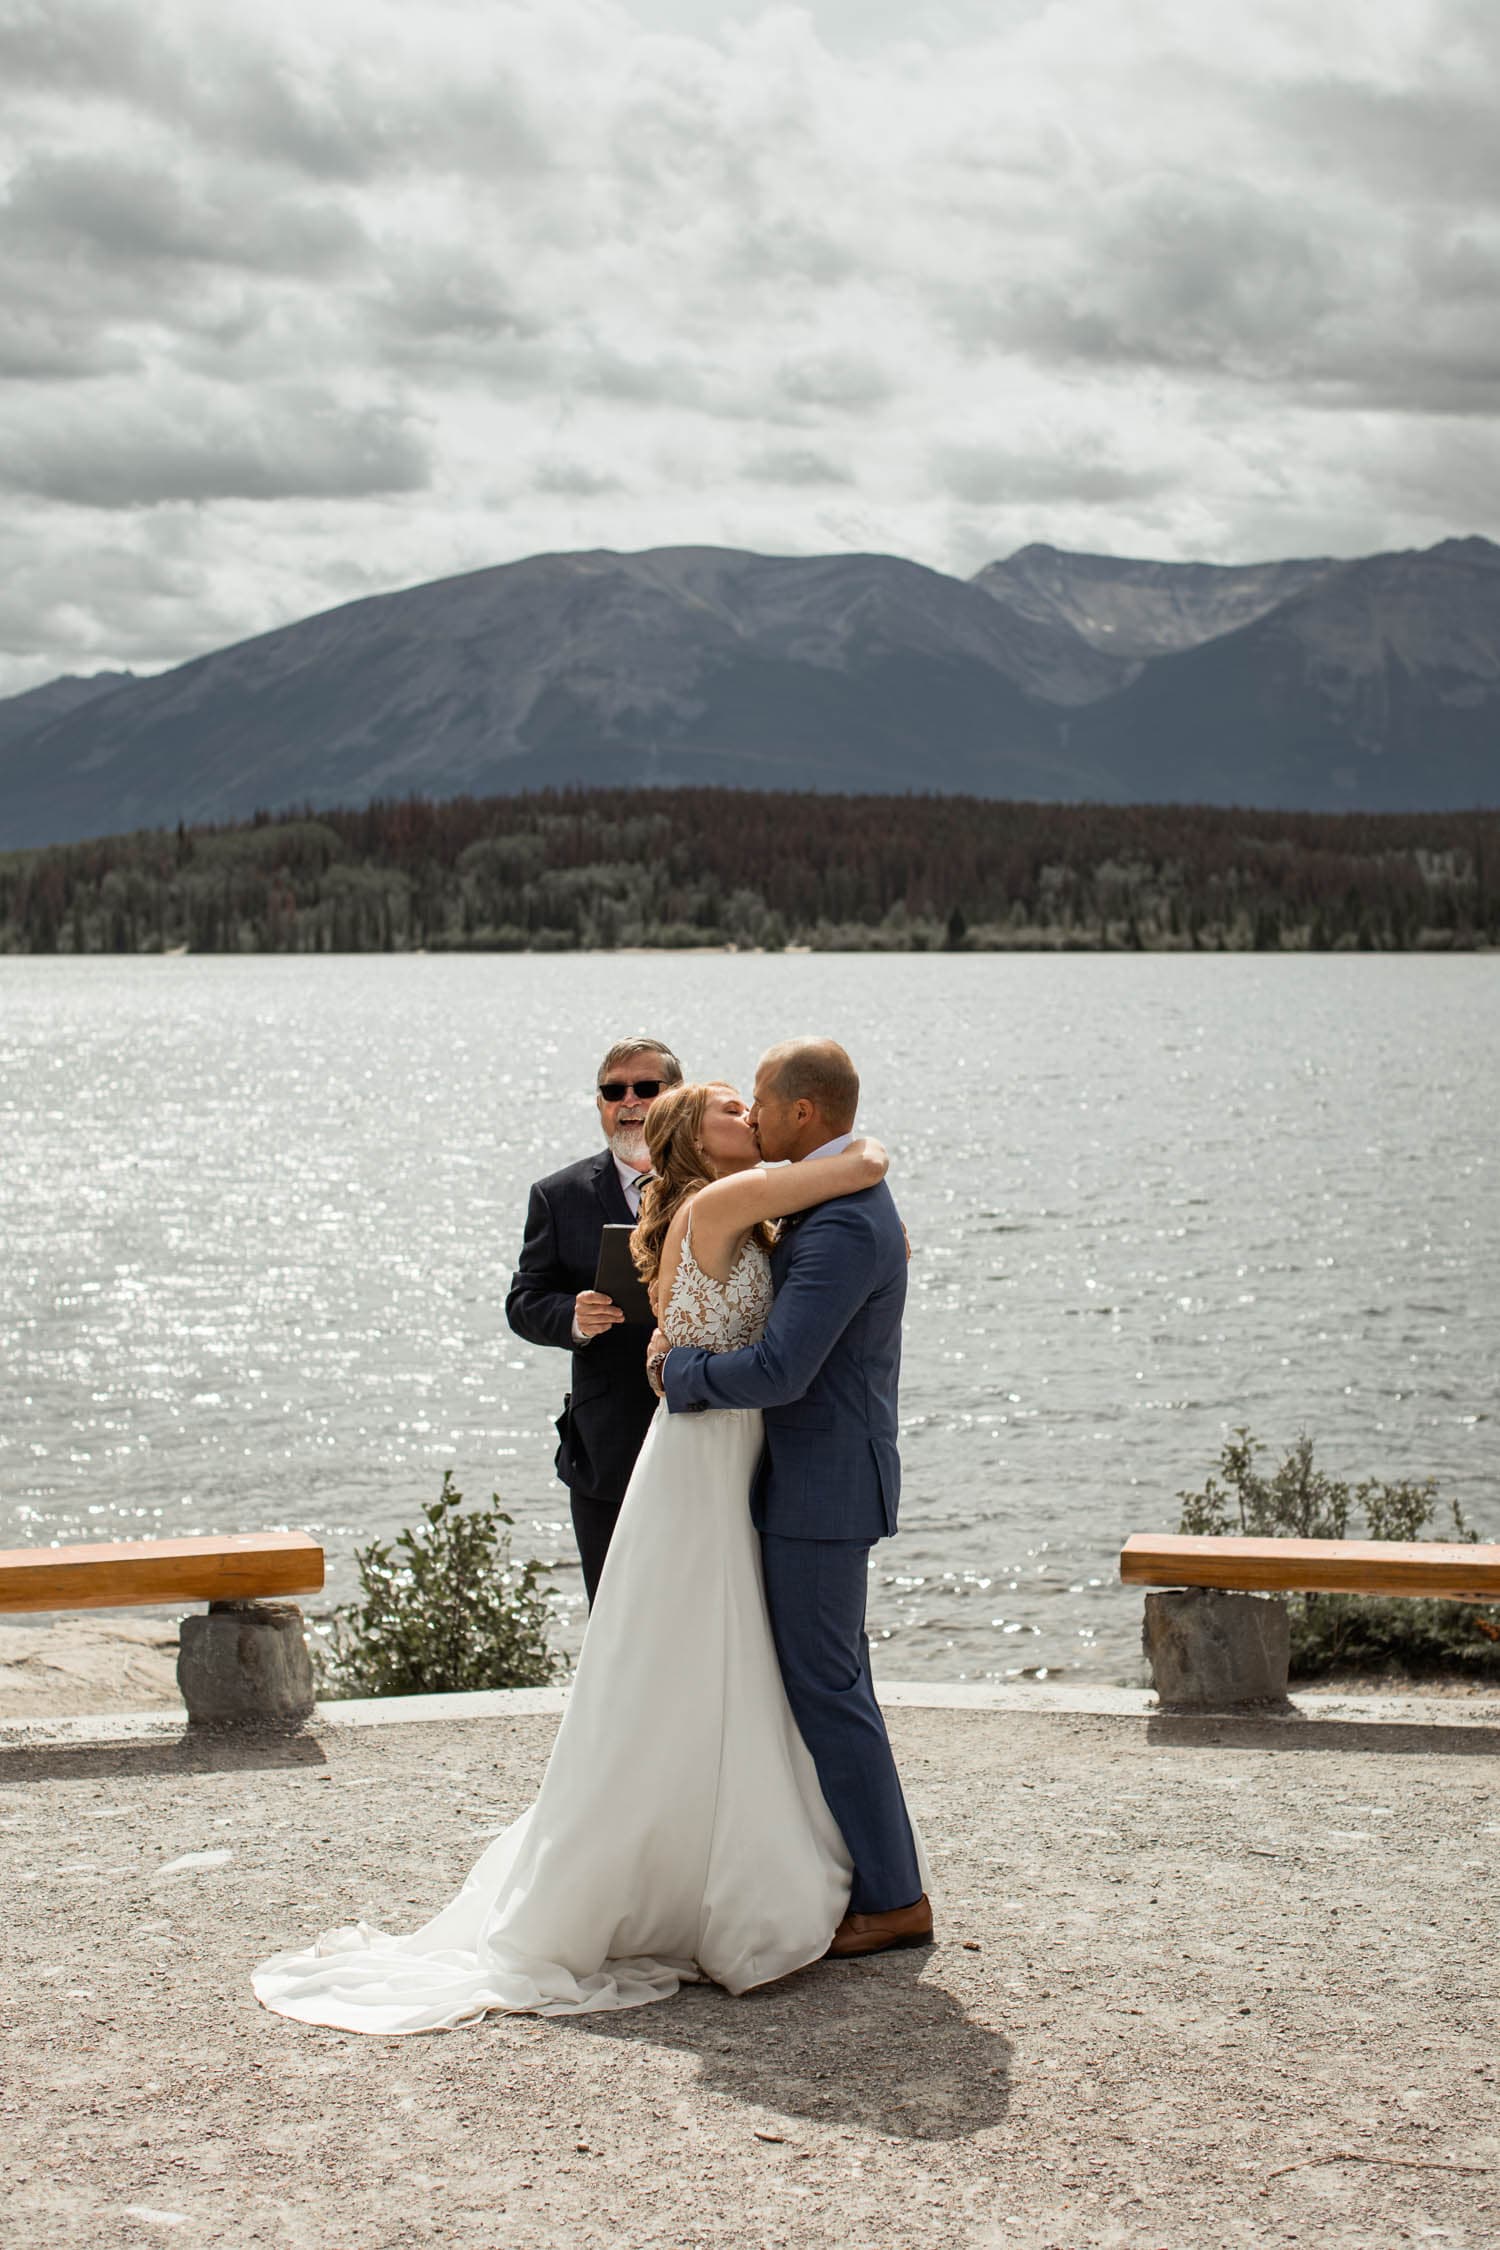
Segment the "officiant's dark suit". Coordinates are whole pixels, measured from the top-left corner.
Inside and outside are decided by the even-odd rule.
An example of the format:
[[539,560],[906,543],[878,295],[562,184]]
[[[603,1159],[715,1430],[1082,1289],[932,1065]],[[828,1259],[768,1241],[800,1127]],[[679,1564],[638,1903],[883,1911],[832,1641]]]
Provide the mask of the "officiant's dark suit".
[[[606,1133],[615,1143],[536,1182],[531,1188],[523,1245],[506,1302],[508,1323],[525,1341],[571,1351],[571,1385],[556,1425],[560,1440],[555,1460],[557,1476],[569,1488],[572,1518],[588,1599],[592,1605],[626,1487],[657,1403],[644,1371],[650,1328],[623,1322],[583,1338],[580,1327],[579,1293],[593,1292],[602,1228],[607,1224],[635,1224],[637,1198],[633,1173],[629,1197],[616,1153],[621,1113],[644,1112],[647,1102],[637,1102],[629,1071],[647,1068],[665,1084],[680,1078],[681,1068],[669,1049],[621,1043],[607,1054],[598,1078],[608,1088],[615,1073],[628,1085],[627,1103],[597,1101]],[[646,1161],[642,1134],[638,1161]]]

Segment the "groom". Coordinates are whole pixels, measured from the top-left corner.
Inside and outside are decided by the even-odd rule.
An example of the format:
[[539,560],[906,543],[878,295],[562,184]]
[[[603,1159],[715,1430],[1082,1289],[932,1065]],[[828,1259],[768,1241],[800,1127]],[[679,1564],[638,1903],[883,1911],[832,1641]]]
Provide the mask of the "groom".
[[[898,1776],[873,1686],[865,1627],[868,1552],[875,1541],[895,1533],[900,1480],[896,1400],[908,1259],[903,1229],[887,1187],[883,1184],[821,1205],[785,1222],[772,1260],[775,1300],[765,1333],[757,1345],[723,1355],[654,1340],[649,1368],[659,1374],[670,1412],[762,1408],[765,1446],[752,1495],[752,1515],[761,1535],[768,1606],[788,1699],[854,1863],[850,1908],[829,1949],[838,1958],[928,1942],[933,1926]],[[814,1161],[841,1152],[852,1136],[860,1083],[848,1054],[832,1040],[801,1038],[771,1048],[757,1070],[750,1121],[766,1160]]]

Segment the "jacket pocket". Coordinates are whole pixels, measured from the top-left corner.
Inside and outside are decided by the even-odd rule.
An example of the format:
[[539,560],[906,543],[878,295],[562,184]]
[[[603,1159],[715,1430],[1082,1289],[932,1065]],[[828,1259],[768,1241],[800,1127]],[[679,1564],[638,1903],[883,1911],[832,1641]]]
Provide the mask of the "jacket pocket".
[[901,1468],[899,1452],[895,1445],[887,1441],[871,1440],[871,1452],[887,1535],[894,1535],[896,1531],[901,1482]]

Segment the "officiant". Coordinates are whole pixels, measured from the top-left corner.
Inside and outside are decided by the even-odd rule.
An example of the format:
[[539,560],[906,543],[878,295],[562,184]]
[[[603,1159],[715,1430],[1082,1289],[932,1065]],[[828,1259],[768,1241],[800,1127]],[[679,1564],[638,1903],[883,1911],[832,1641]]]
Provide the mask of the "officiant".
[[525,1341],[571,1351],[571,1385],[558,1420],[557,1476],[569,1490],[572,1523],[591,1608],[626,1487],[657,1403],[644,1372],[650,1326],[627,1322],[620,1307],[594,1287],[604,1224],[633,1224],[639,1215],[640,1186],[651,1165],[644,1132],[645,1113],[662,1089],[682,1082],[680,1061],[663,1042],[640,1035],[611,1045],[596,1073],[595,1101],[606,1147],[536,1182],[530,1191],[523,1246],[506,1302],[508,1324]]

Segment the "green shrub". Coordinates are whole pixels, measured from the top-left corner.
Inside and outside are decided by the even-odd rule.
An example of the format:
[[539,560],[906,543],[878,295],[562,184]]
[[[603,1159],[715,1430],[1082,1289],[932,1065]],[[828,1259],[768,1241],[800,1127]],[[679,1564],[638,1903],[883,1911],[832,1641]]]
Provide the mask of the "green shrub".
[[445,1472],[440,1498],[422,1508],[425,1524],[401,1530],[393,1544],[377,1541],[355,1553],[362,1598],[335,1611],[331,1644],[317,1647],[323,1690],[331,1697],[384,1696],[534,1686],[549,1683],[564,1667],[548,1643],[549,1613],[538,1586],[548,1567],[533,1559],[518,1567],[511,1563],[509,1531],[513,1521],[493,1495],[489,1509],[464,1512],[450,1472]]
[[[1439,1509],[1435,1480],[1387,1482],[1367,1479],[1352,1487],[1315,1466],[1312,1440],[1303,1433],[1272,1476],[1266,1477],[1255,1464],[1265,1447],[1242,1426],[1223,1447],[1217,1468],[1199,1492],[1181,1492],[1180,1532],[1192,1534],[1412,1541],[1435,1536],[1469,1543],[1479,1539],[1456,1501],[1449,1501],[1450,1530],[1432,1531]],[[1287,1596],[1291,1638],[1291,1676],[1306,1679],[1337,1671],[1400,1672],[1413,1676],[1447,1673],[1500,1677],[1500,1608],[1453,1601],[1306,1593]]]

